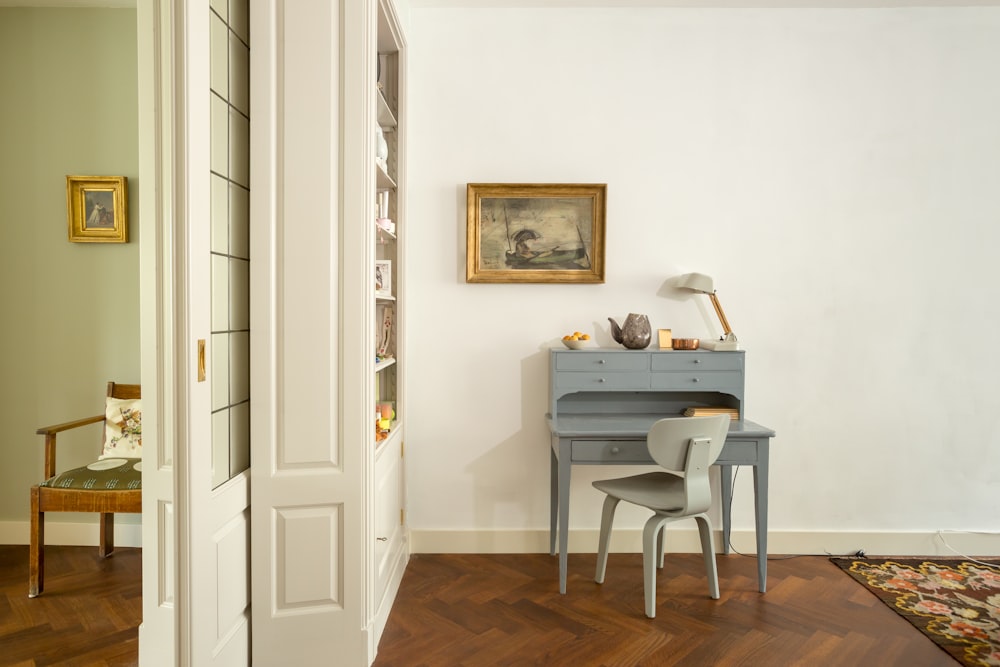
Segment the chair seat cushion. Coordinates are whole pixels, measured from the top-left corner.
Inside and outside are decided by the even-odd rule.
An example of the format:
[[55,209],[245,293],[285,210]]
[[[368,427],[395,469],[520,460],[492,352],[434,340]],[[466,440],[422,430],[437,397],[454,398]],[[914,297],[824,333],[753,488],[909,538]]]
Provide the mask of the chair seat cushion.
[[108,458],[97,461],[86,466],[66,471],[47,480],[39,486],[55,488],[93,490],[97,491],[114,490],[136,490],[141,489],[141,459],[135,458]]
[[615,479],[594,481],[593,486],[603,492],[616,498],[658,511],[667,512],[683,508],[685,500],[684,487],[684,480],[676,475],[664,472],[653,472],[644,474]]

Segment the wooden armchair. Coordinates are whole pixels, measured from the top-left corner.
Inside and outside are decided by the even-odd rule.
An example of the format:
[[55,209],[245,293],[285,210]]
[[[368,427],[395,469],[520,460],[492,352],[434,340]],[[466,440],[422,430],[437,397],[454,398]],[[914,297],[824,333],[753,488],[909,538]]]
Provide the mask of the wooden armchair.
[[[108,382],[105,414],[38,429],[35,433],[45,436],[44,481],[30,488],[29,597],[36,597],[44,590],[44,513],[49,512],[100,512],[100,555],[107,558],[114,550],[114,513],[141,513],[141,434],[140,385],[127,385]],[[105,425],[101,457],[87,466],[56,474],[56,439],[58,433],[103,421]]]

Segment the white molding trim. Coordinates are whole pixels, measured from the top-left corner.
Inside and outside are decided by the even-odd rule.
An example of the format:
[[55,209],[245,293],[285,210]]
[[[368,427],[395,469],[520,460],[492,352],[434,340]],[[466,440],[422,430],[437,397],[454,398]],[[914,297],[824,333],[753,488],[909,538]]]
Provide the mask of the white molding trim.
[[[45,543],[49,546],[59,545],[68,546],[99,546],[99,522],[66,522],[51,520],[47,516],[45,526]],[[26,521],[0,521],[0,544],[11,545],[28,545],[30,523]],[[133,519],[129,522],[115,520],[115,547],[142,547],[141,524]]]
[[[769,555],[819,555],[842,556],[854,555],[861,549],[869,556],[955,556],[1000,557],[1000,533],[948,531],[771,531],[768,535],[768,551]],[[411,529],[411,554],[428,553],[549,553],[549,534],[547,530],[478,531],[419,530]],[[697,529],[693,528],[668,529],[666,540],[668,553],[699,553],[701,549]],[[618,553],[641,553],[641,529],[619,529],[612,532],[610,551]],[[569,553],[596,553],[599,529],[570,530]],[[733,552],[754,557],[756,551],[754,530],[734,531],[732,535]],[[722,530],[715,530],[716,552],[722,552]]]

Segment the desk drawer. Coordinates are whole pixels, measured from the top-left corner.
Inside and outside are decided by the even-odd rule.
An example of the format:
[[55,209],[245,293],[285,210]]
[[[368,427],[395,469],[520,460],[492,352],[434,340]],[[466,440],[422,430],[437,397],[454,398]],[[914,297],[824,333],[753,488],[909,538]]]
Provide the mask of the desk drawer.
[[607,391],[636,390],[649,390],[649,373],[628,373],[611,371],[606,373],[592,372],[561,372],[556,374],[555,381],[555,387],[562,390]]
[[719,458],[715,461],[717,465],[756,465],[760,464],[761,451],[767,452],[768,439],[745,439],[737,437],[728,437]]
[[555,370],[560,371],[643,371],[649,370],[649,355],[642,353],[631,353],[618,351],[608,352],[583,350],[573,351],[555,351]]
[[571,443],[571,462],[576,463],[620,463],[653,464],[654,462],[650,456],[644,440],[609,440],[605,441],[591,440],[576,440]]
[[651,373],[651,389],[655,391],[719,391],[737,394],[742,392],[742,374],[737,371],[680,371],[676,372]]
[[652,355],[651,367],[653,371],[739,371],[742,367],[742,355],[717,352],[688,352],[677,351],[670,353]]

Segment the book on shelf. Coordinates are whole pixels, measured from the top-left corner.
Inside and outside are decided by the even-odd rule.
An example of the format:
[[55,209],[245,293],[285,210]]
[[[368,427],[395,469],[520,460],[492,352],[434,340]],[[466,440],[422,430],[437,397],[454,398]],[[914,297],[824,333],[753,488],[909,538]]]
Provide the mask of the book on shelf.
[[721,406],[692,406],[684,410],[683,415],[687,417],[704,416],[709,416],[721,414],[728,414],[733,420],[739,420],[739,409]]

